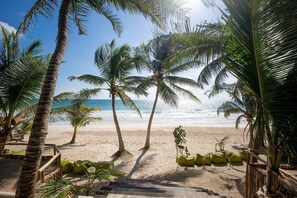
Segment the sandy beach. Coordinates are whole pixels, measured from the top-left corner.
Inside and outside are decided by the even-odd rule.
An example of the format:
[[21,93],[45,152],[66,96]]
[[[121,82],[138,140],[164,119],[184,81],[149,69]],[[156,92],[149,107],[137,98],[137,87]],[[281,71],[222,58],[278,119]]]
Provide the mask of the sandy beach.
[[[176,126],[167,126],[163,125],[153,126],[151,140],[151,147],[146,153],[141,149],[144,145],[146,132],[142,126],[122,125],[122,133],[126,148],[132,155],[123,157],[118,159],[114,162],[116,167],[126,173],[124,178],[151,180],[164,183],[170,182],[182,184],[189,186],[206,188],[227,197],[242,197],[245,165],[232,167],[223,166],[191,167],[187,169],[178,166],[175,160],[176,154],[175,149],[174,138],[172,132]],[[52,143],[57,145],[62,153],[62,157],[77,160],[106,161],[112,161],[112,155],[116,152],[118,147],[116,134],[112,124],[103,126],[97,123],[81,128],[77,135],[77,139],[75,144],[68,144],[72,136],[72,127],[68,124],[55,123],[49,125],[49,132],[47,136],[46,143]],[[216,138],[220,139],[227,135],[230,137],[226,145],[225,150],[234,151],[248,143],[243,140],[243,129],[237,130],[233,128],[223,127],[218,128],[214,127],[207,127],[187,126],[183,128],[187,131],[187,141],[186,145],[190,153],[195,155],[197,153],[204,154],[215,151]]]

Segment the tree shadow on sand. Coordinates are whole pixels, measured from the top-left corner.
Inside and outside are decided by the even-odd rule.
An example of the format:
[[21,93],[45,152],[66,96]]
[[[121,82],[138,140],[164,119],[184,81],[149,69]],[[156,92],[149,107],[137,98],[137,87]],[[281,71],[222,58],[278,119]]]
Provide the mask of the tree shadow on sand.
[[86,145],[84,144],[75,144],[68,142],[69,143],[65,143],[61,145],[57,145],[57,148],[60,150],[64,150],[71,149],[77,147],[83,147]]
[[222,184],[223,188],[225,188],[230,191],[235,188],[237,189],[240,194],[244,197],[244,183],[242,182],[242,178],[229,178],[224,176],[220,176],[218,177],[222,180]]
[[[131,170],[125,177],[125,179],[131,179],[132,175],[139,170],[143,169],[146,166],[148,166],[155,156],[157,154],[152,154],[145,157],[143,156],[147,153],[148,149],[142,149],[142,151],[140,155],[137,158],[134,165],[133,166]],[[124,161],[122,162],[116,166],[114,166],[118,169],[121,169],[125,167],[130,163],[126,161]],[[114,155],[113,156],[113,160],[112,158],[111,162],[114,162],[119,159],[119,157]],[[121,158],[122,160],[122,155]]]
[[135,172],[139,169],[141,169],[145,166],[148,165],[150,160],[152,159],[154,155],[146,156],[148,157],[144,158],[146,160],[142,160],[142,159],[146,153],[147,153],[148,149],[142,149],[142,153],[140,154],[136,160],[134,165],[129,173],[126,177],[128,179],[130,179]]
[[187,169],[183,167],[179,167],[174,171],[169,171],[161,174],[157,174],[142,178],[141,179],[149,180],[153,180],[157,182],[167,181],[170,182],[185,182],[187,179],[192,178],[196,178],[202,175],[202,174],[204,170],[202,169],[190,168],[188,167]]

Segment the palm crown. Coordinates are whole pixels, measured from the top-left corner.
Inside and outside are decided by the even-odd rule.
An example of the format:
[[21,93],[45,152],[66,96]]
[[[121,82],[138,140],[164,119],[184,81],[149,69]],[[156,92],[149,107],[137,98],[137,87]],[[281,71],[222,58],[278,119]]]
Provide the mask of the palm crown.
[[14,33],[8,33],[2,26],[1,28],[3,37],[1,42],[0,51],[0,77],[1,81],[0,90],[0,133],[5,143],[7,137],[12,131],[14,129],[23,122],[28,121],[31,117],[24,114],[29,112],[41,89],[42,81],[44,77],[46,69],[47,60],[43,57],[39,55],[39,50],[41,45],[40,41],[36,41],[31,44],[22,51],[13,45],[13,40],[15,37]]
[[145,95],[147,94],[145,89],[141,89],[138,87],[134,86],[137,81],[137,77],[130,76],[131,72],[139,68],[138,66],[139,58],[131,56],[132,49],[127,45],[123,45],[117,48],[114,39],[110,44],[106,44],[100,47],[96,50],[95,55],[94,61],[96,66],[100,73],[100,75],[96,76],[88,74],[75,77],[76,76],[70,76],[69,79],[72,80],[76,79],[93,85],[98,87],[91,89],[84,89],[84,95],[95,95],[102,90],[108,91],[112,100],[112,104],[113,116],[116,129],[119,141],[119,151],[114,155],[121,155],[125,150],[125,148],[121,133],[120,125],[119,124],[116,113],[115,101],[116,97],[119,97],[124,105],[134,110],[141,116],[140,111],[134,102],[127,94],[128,91],[137,95],[143,94]]

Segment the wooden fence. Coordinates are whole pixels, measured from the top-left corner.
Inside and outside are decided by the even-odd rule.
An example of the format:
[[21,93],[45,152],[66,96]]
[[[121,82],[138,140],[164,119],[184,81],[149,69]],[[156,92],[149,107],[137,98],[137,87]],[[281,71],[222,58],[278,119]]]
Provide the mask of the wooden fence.
[[[46,144],[43,146],[52,148],[53,150],[53,155],[43,155],[41,160],[47,162],[39,168],[38,171],[38,182],[43,183],[50,179],[57,179],[62,177],[61,160],[61,154],[59,150],[56,146],[55,144]],[[27,146],[27,143],[6,143],[5,146],[7,145],[16,146]],[[13,155],[9,154],[5,155],[5,154],[2,156],[10,157],[14,157]],[[25,156],[18,156],[19,158],[21,157],[22,158]],[[0,151],[0,153],[3,153],[5,151]],[[0,147],[1,149],[1,145]]]
[[[258,197],[258,193],[259,189],[263,190],[263,187],[266,186],[267,168],[266,170],[267,164],[267,162],[263,159],[256,155],[252,153],[248,154],[254,157],[258,160],[257,162],[253,163],[248,162],[247,165],[246,173],[245,192],[245,197],[248,198],[253,198]],[[271,173],[275,179],[273,181],[271,185],[276,189],[277,189],[277,195],[275,195],[275,197],[282,198],[293,198],[297,197],[297,178],[295,174],[297,174],[297,170],[294,174],[288,171],[281,168],[280,168],[278,173],[271,171]]]

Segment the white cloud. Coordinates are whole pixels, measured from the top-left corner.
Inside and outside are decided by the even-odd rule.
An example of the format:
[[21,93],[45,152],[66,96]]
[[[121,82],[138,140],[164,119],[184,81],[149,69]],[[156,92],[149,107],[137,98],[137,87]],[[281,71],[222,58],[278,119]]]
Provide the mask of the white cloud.
[[[4,27],[8,32],[16,32],[16,29],[12,26],[11,26],[7,23],[0,21],[0,26]],[[0,31],[0,38],[2,38],[2,31]]]

